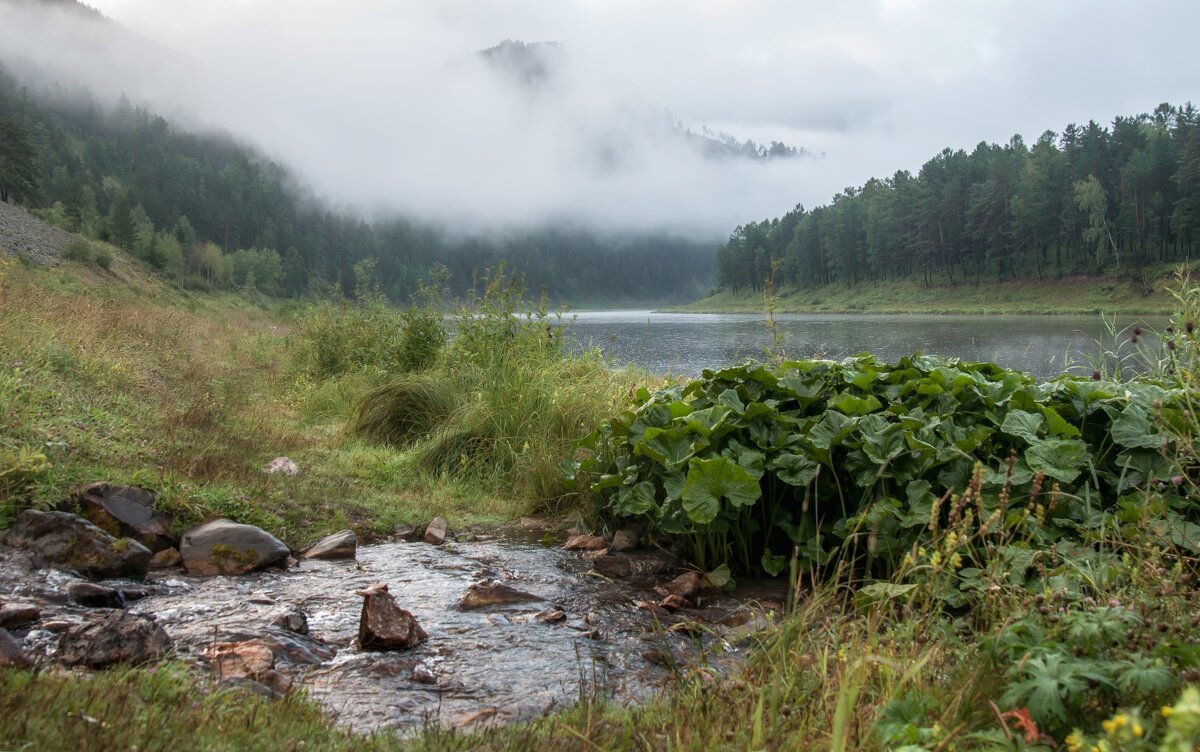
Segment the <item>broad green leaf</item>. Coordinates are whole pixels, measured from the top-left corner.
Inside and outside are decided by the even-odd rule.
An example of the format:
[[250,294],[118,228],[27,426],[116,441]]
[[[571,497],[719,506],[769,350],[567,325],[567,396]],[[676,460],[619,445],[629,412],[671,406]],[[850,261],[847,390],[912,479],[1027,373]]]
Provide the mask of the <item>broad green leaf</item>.
[[681,495],[684,508],[693,522],[699,524],[710,524],[719,513],[721,500],[725,499],[734,507],[750,506],[761,497],[761,491],[758,481],[738,464],[726,457],[717,457],[712,459],[694,459],[689,463],[686,482]]
[[1025,459],[1032,470],[1044,472],[1048,476],[1064,483],[1073,482],[1080,474],[1088,457],[1087,447],[1082,441],[1075,439],[1043,439],[1036,442],[1026,451]]
[[619,516],[635,516],[647,514],[658,507],[655,502],[655,488],[653,483],[649,481],[642,481],[630,487],[623,487],[618,494],[615,510]]
[[634,445],[634,452],[649,457],[669,470],[679,469],[691,457],[698,451],[707,446],[707,441],[692,434],[683,428],[664,429],[656,428],[649,428],[644,432],[642,440]]
[[813,426],[808,435],[812,445],[818,448],[827,449],[841,444],[843,439],[852,431],[856,424],[855,419],[847,417],[841,413],[834,411],[829,411]]
[[727,389],[720,394],[716,402],[728,408],[733,412],[739,415],[744,414],[746,408],[736,390],[732,389]]
[[1112,424],[1111,433],[1114,442],[1126,447],[1155,448],[1161,447],[1166,441],[1165,437],[1160,434],[1152,423],[1145,410],[1136,404],[1129,404]]
[[1042,431],[1044,424],[1043,416],[1022,410],[1014,409],[1008,413],[1000,427],[1003,432],[1023,439],[1032,445],[1038,440],[1038,433]]
[[902,598],[917,588],[918,584],[910,583],[904,584],[888,582],[873,582],[858,589],[854,597],[856,608],[865,608],[875,604]]
[[789,560],[786,556],[775,554],[768,550],[763,552],[760,561],[762,567],[765,573],[773,577],[779,575],[787,569],[789,564]]
[[768,468],[774,471],[777,478],[790,485],[802,487],[806,486],[814,480],[818,472],[819,464],[811,458],[804,455],[789,453],[783,453],[773,458],[768,464]]
[[1057,437],[1076,437],[1080,435],[1079,429],[1070,423],[1059,414],[1059,412],[1052,407],[1044,405],[1041,408],[1042,415],[1046,419],[1048,432],[1050,436]]
[[846,415],[855,416],[866,415],[882,408],[881,402],[872,395],[860,397],[847,393],[843,393],[831,401],[831,407]]

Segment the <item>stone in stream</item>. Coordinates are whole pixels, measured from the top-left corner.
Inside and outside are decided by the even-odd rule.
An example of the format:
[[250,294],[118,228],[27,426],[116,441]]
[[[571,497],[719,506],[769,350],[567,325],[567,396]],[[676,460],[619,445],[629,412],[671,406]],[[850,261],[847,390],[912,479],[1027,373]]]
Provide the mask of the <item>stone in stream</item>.
[[182,558],[178,550],[173,547],[156,552],[150,561],[149,566],[150,570],[160,570],[178,567],[182,565]]
[[356,593],[364,597],[364,601],[360,620],[358,640],[361,649],[383,650],[404,649],[416,646],[427,639],[427,635],[412,614],[398,605],[385,583],[376,583]]
[[629,528],[623,528],[618,530],[614,533],[610,549],[615,552],[626,552],[634,550],[638,548],[640,541],[640,536],[636,530]]
[[41,566],[50,566],[73,570],[87,577],[99,579],[119,577],[144,578],[152,555],[150,550],[137,541],[127,538],[115,538],[94,524],[78,516],[62,512],[42,512],[35,510],[25,510],[3,538],[9,545],[29,551]]
[[218,519],[188,531],[183,535],[180,550],[184,567],[189,574],[206,576],[244,574],[271,566],[284,566],[290,552],[287,546],[270,534],[254,526],[235,523],[226,519]]
[[71,583],[66,590],[71,600],[78,605],[91,608],[123,608],[125,600],[120,591],[111,587],[94,583],[80,581]]
[[422,540],[424,535],[424,530],[409,524],[400,524],[393,531],[393,538],[409,542],[416,542]]
[[478,608],[536,602],[542,602],[542,598],[513,588],[494,580],[488,582],[476,583],[470,586],[467,592],[460,601],[460,608],[464,610],[473,610]]
[[7,628],[20,628],[37,621],[41,615],[40,611],[35,605],[10,603],[0,607],[0,629]]
[[121,611],[116,611],[101,619],[72,626],[62,637],[57,658],[64,665],[99,669],[118,664],[140,664],[161,658],[172,645],[167,633],[150,617]]
[[89,520],[114,536],[123,536],[137,540],[153,552],[157,552],[173,547],[176,542],[170,531],[173,523],[172,516],[155,509],[156,495],[147,489],[134,486],[115,485],[100,482],[89,484],[75,491],[75,498]]
[[15,638],[5,629],[0,628],[0,668],[10,667],[15,668],[25,668],[31,666],[32,662]]
[[323,538],[304,551],[300,558],[307,559],[352,559],[356,558],[357,541],[356,534],[351,530],[347,529],[332,534]]
[[424,534],[424,541],[432,545],[443,545],[448,534],[448,522],[444,517],[438,516],[431,521],[426,528]]
[[603,536],[582,534],[569,537],[563,547],[566,550],[579,550],[596,551],[606,548],[606,543]]
[[666,595],[676,594],[688,600],[692,598],[702,590],[702,575],[697,572],[686,572],[663,586],[661,589]]
[[655,552],[638,552],[623,554],[606,553],[592,559],[592,566],[594,571],[611,579],[620,579],[630,577],[651,577],[661,574],[673,565],[671,557]]

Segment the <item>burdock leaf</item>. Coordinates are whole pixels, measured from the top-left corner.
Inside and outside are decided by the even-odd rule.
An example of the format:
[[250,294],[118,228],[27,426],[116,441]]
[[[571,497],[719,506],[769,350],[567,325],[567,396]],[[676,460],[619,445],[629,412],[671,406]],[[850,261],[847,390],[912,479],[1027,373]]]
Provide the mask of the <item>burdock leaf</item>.
[[737,463],[725,457],[717,457],[712,459],[693,459],[689,464],[686,482],[681,495],[684,508],[693,522],[697,524],[710,524],[720,511],[720,501],[725,498],[733,507],[751,506],[760,498],[761,490],[758,481]]

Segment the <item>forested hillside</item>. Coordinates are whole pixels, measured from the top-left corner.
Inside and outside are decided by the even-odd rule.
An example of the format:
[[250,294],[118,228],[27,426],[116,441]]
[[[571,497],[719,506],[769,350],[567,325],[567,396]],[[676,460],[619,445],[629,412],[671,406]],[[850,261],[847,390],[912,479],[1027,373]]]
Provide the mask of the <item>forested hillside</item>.
[[1200,242],[1200,113],[1190,103],[1180,107],[1162,104],[1150,114],[1116,118],[1109,129],[1093,121],[1082,127],[1070,124],[1060,133],[1045,131],[1031,147],[1018,135],[1003,145],[981,143],[971,152],[947,149],[925,163],[916,175],[904,170],[837,194],[830,204],[810,209],[799,207],[780,218],[740,225],[717,253],[718,285],[726,290],[759,289],[774,265],[778,283],[806,286],[912,278],[953,283],[1104,272],[1138,277],[1147,262],[1180,260],[1193,257]]
[[115,109],[105,108],[86,91],[54,85],[45,89],[29,90],[0,66],[0,187],[5,199],[21,202],[50,223],[125,247],[181,285],[193,288],[252,288],[271,295],[298,296],[354,289],[354,264],[375,257],[382,287],[393,299],[404,300],[435,262],[448,266],[455,291],[470,287],[474,273],[504,261],[534,289],[545,287],[556,297],[567,301],[618,302],[682,299],[697,296],[712,283],[712,244],[663,234],[609,232],[567,225],[485,234],[466,228],[432,228],[404,218],[373,224],[351,214],[332,211],[297,184],[289,170],[225,135],[185,133],[154,113],[123,100]]

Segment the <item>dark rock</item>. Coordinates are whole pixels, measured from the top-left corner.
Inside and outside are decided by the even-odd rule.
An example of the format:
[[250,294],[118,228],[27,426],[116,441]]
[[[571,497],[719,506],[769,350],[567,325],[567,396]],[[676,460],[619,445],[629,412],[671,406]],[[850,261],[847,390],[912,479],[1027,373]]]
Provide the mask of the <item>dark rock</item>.
[[535,602],[539,602],[544,599],[532,594],[517,590],[497,581],[472,584],[460,602],[460,607],[464,610],[470,610],[487,607]]
[[40,611],[35,605],[10,603],[0,607],[0,628],[20,628],[36,621],[41,617]]
[[171,645],[168,635],[151,617],[117,610],[102,619],[73,626],[63,635],[57,657],[60,662],[66,665],[97,669],[119,664],[138,664],[156,660],[164,655]]
[[93,608],[123,608],[125,604],[125,599],[117,589],[103,585],[83,581],[71,583],[67,589],[70,599],[78,605]]
[[674,594],[690,600],[702,590],[702,575],[697,572],[686,572],[668,583],[661,588],[663,592],[669,595]]
[[306,614],[298,608],[293,607],[283,611],[272,621],[273,625],[293,633],[304,635],[309,635],[309,627]]
[[566,620],[566,614],[560,610],[550,610],[546,611],[538,612],[535,616],[536,619],[544,623],[556,623]]
[[359,629],[359,644],[362,649],[386,650],[411,648],[426,640],[427,635],[411,613],[401,608],[389,592],[386,584],[377,583],[358,593],[364,597]]
[[648,601],[642,601],[634,601],[634,605],[638,608],[647,611],[659,618],[665,618],[670,616],[671,612],[661,606],[657,603]]
[[667,556],[654,552],[638,552],[634,553],[617,554],[609,553],[597,557],[592,560],[593,570],[611,579],[619,579],[629,577],[651,577],[661,574],[673,565],[672,560]]
[[659,607],[669,612],[673,613],[687,606],[687,601],[681,596],[677,594],[670,594],[661,600],[658,604]]
[[105,483],[92,483],[76,491],[75,496],[88,519],[112,535],[131,538],[140,542],[154,553],[173,547],[176,541],[171,534],[172,516],[155,509],[155,494],[149,490],[133,486],[112,485]]
[[606,543],[603,536],[593,535],[576,535],[569,538],[563,547],[566,550],[587,550],[594,551],[606,548]]
[[416,542],[422,540],[424,536],[424,529],[415,527],[408,524],[401,524],[394,529],[393,534],[394,538],[408,542]]
[[448,534],[448,522],[444,517],[438,516],[431,521],[426,528],[423,537],[425,542],[434,545],[443,545]]
[[289,548],[275,537],[255,526],[240,524],[224,519],[219,519],[190,530],[183,535],[180,552],[187,573],[206,576],[243,574],[271,566],[284,565],[289,555]]
[[172,547],[158,551],[153,556],[150,561],[149,566],[150,570],[160,570],[178,567],[182,565],[182,558],[178,550]]
[[640,543],[640,537],[637,530],[626,528],[615,531],[610,548],[615,552],[625,552],[637,549]]
[[325,537],[313,545],[303,553],[302,558],[307,559],[354,559],[356,555],[357,539],[354,531],[346,529]]
[[0,628],[0,668],[12,667],[17,668],[25,668],[31,666],[32,662],[15,638],[5,629]]
[[6,533],[5,540],[10,545],[30,551],[45,565],[69,569],[91,578],[144,577],[152,554],[144,545],[128,538],[116,539],[94,524],[78,516],[62,512],[44,512],[26,509],[18,518],[17,523]]
[[629,557],[609,554],[597,557],[592,560],[592,570],[611,579],[622,579],[630,576],[631,572],[631,566]]

